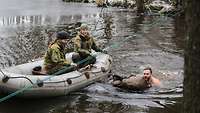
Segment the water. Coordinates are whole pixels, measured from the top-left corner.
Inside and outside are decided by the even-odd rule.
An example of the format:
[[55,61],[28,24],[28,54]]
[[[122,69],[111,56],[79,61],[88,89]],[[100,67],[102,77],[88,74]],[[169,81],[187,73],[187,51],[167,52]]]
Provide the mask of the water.
[[74,92],[64,97],[41,99],[22,99],[12,98],[0,104],[0,113],[59,113],[112,113],[180,113],[182,98],[183,65],[184,63],[183,56],[184,40],[182,34],[183,31],[180,26],[180,21],[177,19],[169,17],[147,16],[137,16],[134,11],[130,10],[113,8],[105,8],[101,13],[101,8],[97,8],[94,4],[64,3],[60,0],[1,0],[0,9],[0,56],[0,63],[1,68],[24,63],[29,62],[33,59],[41,58],[47,48],[47,44],[52,39],[47,37],[50,30],[54,32],[61,30],[66,30],[66,25],[72,24],[78,22],[89,23],[92,35],[96,37],[97,42],[103,47],[109,48],[107,53],[111,54],[114,60],[112,70],[115,73],[123,76],[127,76],[132,73],[135,74],[141,74],[142,69],[147,66],[152,66],[154,75],[160,79],[162,83],[162,88],[152,88],[144,92],[129,92],[113,87],[107,82],[93,84],[85,88],[80,91]]

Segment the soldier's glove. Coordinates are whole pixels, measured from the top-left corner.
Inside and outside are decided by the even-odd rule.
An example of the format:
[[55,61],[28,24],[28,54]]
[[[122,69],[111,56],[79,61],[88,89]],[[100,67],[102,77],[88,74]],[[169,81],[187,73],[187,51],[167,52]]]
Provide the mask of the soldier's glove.
[[77,64],[75,63],[71,63],[70,65],[77,67]]

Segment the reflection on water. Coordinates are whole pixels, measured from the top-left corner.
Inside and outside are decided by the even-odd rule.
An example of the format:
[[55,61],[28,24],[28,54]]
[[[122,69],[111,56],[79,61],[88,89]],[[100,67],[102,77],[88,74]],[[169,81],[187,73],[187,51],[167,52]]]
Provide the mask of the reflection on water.
[[[65,11],[71,10],[71,13],[60,13],[56,15],[52,15],[47,13],[39,15],[37,11],[31,15],[17,16],[0,16],[0,38],[1,42],[0,47],[0,64],[2,68],[27,62],[33,59],[43,56],[48,44],[54,35],[50,36],[50,32],[54,33],[61,30],[67,30],[72,27],[76,22],[86,22],[90,27],[91,33],[95,38],[101,47],[108,47],[111,45],[116,45],[109,48],[108,51],[112,56],[114,61],[112,68],[113,72],[122,76],[127,76],[131,73],[136,74],[140,74],[142,69],[147,66],[151,66],[155,76],[161,79],[163,85],[159,88],[153,88],[144,92],[128,92],[116,88],[107,83],[96,83],[82,90],[63,97],[46,99],[33,100],[19,99],[14,98],[5,102],[0,105],[0,113],[44,113],[48,112],[55,113],[75,113],[79,112],[86,113],[100,113],[104,112],[113,113],[175,113],[179,112],[180,104],[182,96],[183,64],[183,59],[182,54],[183,46],[176,40],[182,40],[181,35],[177,35],[179,32],[178,24],[175,29],[174,26],[177,21],[170,17],[164,18],[149,16],[138,16],[133,12],[129,10],[110,8],[103,11],[102,15],[98,8],[87,6],[76,4],[66,4],[51,10],[61,10],[65,9]],[[79,8],[84,12],[78,13]],[[73,14],[73,9],[75,13],[77,14]]]
[[41,24],[42,23],[42,19],[41,16],[12,16],[10,17],[1,17],[0,20],[0,25],[3,26],[17,25],[28,24]]
[[12,16],[4,17],[6,16],[0,17],[0,27],[7,26],[25,25],[39,25],[56,24],[66,24],[64,23],[69,22],[84,21],[86,19],[95,18],[99,18],[99,13],[95,14],[91,14],[79,15],[62,15],[57,17],[45,16],[40,15],[30,16]]

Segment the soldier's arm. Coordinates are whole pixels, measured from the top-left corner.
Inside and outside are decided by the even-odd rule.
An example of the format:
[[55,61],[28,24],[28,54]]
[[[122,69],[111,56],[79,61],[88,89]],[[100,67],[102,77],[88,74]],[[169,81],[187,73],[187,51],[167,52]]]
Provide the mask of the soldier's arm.
[[85,54],[90,54],[90,52],[88,50],[84,49],[81,48],[81,43],[80,39],[76,38],[74,42],[74,48],[76,52],[79,52]]
[[52,54],[51,59],[54,63],[62,65],[67,65],[71,63],[71,62],[67,60],[62,58],[59,50],[57,49],[52,49],[51,52],[52,50]]
[[102,52],[102,51],[96,44],[93,38],[91,38],[92,40],[92,49],[96,51],[97,52]]

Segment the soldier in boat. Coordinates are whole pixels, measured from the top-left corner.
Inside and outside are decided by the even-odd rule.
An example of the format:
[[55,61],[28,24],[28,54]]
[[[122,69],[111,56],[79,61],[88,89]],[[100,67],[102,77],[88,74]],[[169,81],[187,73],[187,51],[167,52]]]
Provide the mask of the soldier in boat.
[[[60,74],[69,72],[75,70],[77,65],[75,63],[71,62],[66,59],[65,60],[65,55],[68,48],[65,47],[68,43],[70,39],[70,37],[69,33],[65,32],[66,31],[62,31],[57,33],[55,41],[54,41],[50,44],[46,53],[44,57],[44,70],[47,74],[51,75],[52,74],[56,74],[54,73]],[[61,72],[58,71],[63,71]]]
[[[77,52],[73,54],[72,57],[73,62],[77,63],[79,67],[83,67],[89,64],[92,64],[96,62],[96,58],[95,57],[91,55],[92,51],[92,49],[97,52],[102,52],[107,53],[106,51],[101,49],[98,47],[97,46],[95,42],[93,37],[90,35],[88,26],[86,25],[88,24],[83,24],[79,27],[79,31],[77,35],[74,39],[73,41],[74,43],[74,51]],[[86,59],[88,60],[83,60]]]

